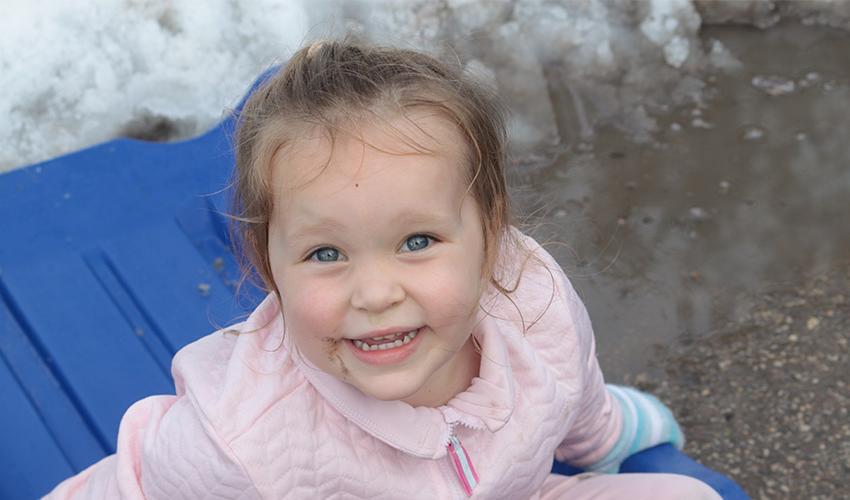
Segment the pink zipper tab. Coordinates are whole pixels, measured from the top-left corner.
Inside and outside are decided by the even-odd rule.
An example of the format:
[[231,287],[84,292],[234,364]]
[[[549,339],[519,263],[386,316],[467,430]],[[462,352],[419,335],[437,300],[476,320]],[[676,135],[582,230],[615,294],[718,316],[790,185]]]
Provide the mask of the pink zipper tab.
[[477,486],[479,479],[467,452],[458,439],[453,435],[449,436],[448,452],[449,456],[456,473],[467,496],[471,496],[473,489]]

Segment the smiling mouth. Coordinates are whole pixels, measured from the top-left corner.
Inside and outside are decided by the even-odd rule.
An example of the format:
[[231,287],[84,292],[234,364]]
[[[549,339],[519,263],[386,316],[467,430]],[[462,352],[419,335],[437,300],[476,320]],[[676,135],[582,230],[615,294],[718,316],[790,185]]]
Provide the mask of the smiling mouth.
[[410,343],[416,336],[421,329],[394,334],[378,337],[351,341],[357,349],[366,352],[385,350],[397,348]]

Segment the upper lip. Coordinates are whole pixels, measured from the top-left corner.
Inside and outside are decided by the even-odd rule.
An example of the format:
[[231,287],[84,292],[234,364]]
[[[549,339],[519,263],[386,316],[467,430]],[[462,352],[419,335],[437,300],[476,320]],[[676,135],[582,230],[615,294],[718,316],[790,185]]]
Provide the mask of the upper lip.
[[350,337],[349,340],[362,340],[368,338],[372,338],[401,333],[405,333],[413,331],[416,331],[422,327],[420,326],[414,326],[410,327],[391,327],[379,330],[371,331],[354,337]]

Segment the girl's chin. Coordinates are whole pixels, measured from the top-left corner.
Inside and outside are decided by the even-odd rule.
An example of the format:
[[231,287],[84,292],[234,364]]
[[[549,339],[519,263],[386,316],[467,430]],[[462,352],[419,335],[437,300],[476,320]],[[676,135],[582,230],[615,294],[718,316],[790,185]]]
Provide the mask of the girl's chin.
[[411,387],[398,384],[396,379],[395,384],[382,384],[377,381],[371,381],[367,384],[358,384],[355,381],[353,385],[366,395],[375,399],[386,401],[405,401],[409,399],[415,399],[419,387]]
[[431,388],[433,373],[427,374],[412,367],[410,370],[397,370],[392,373],[378,374],[367,376],[353,377],[349,376],[347,382],[358,389],[364,394],[375,399],[385,401],[403,401],[415,407],[421,406],[436,407],[446,403],[453,395],[441,393],[448,387]]

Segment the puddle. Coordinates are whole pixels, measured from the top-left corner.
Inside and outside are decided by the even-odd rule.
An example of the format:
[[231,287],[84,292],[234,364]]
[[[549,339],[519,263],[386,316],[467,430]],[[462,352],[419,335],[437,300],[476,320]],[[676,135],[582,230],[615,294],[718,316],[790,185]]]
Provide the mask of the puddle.
[[[850,33],[833,29],[784,24],[767,30],[730,26],[703,28],[701,37],[720,40],[744,64],[736,74],[718,74],[711,78],[714,95],[703,108],[692,107],[673,110],[658,119],[656,142],[636,144],[614,129],[597,131],[589,142],[581,142],[581,123],[560,132],[569,150],[547,163],[541,162],[511,171],[517,213],[542,216],[534,233],[538,239],[559,241],[548,248],[564,266],[589,309],[596,333],[600,359],[609,381],[620,381],[626,373],[652,372],[654,344],[673,342],[685,335],[704,335],[745,313],[753,299],[767,291],[797,286],[805,276],[828,273],[850,259],[850,124],[846,111],[850,96]],[[559,123],[577,123],[574,110],[557,109]]]

